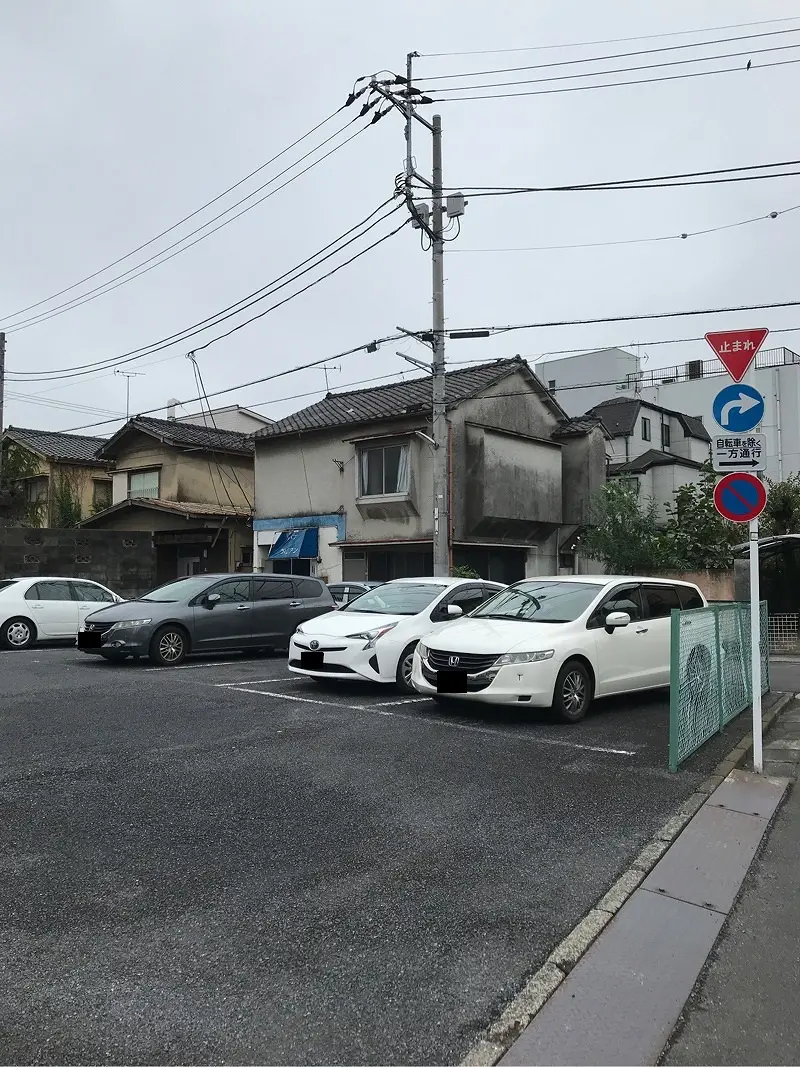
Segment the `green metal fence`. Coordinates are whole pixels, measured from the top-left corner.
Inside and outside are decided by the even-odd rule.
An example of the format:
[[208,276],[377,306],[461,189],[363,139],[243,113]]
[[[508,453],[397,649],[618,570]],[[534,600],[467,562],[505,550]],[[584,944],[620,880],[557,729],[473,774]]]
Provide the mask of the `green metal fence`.
[[[683,611],[673,610],[671,620],[670,722],[669,764],[672,771],[709,739],[751,704],[752,683],[751,657],[750,606],[746,603],[717,603],[707,607]],[[761,658],[762,694],[769,690],[768,612],[766,601],[760,604],[761,616]]]

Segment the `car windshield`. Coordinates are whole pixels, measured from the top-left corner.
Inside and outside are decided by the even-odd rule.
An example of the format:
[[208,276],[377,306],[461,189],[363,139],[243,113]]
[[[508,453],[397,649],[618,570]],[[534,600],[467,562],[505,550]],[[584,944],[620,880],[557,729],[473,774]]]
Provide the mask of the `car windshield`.
[[417,615],[430,605],[442,592],[446,586],[432,583],[402,583],[398,582],[379,586],[349,601],[341,610],[342,612],[402,615]]
[[600,585],[552,581],[530,581],[520,583],[501,592],[475,609],[471,614],[472,618],[516,619],[541,623],[562,623],[574,621],[588,608],[600,591]]
[[149,592],[138,600],[152,602],[182,602],[187,601],[200,594],[217,580],[206,575],[180,579],[157,588]]
[[0,581],[0,596],[9,589],[14,586],[18,584],[18,579],[8,579]]

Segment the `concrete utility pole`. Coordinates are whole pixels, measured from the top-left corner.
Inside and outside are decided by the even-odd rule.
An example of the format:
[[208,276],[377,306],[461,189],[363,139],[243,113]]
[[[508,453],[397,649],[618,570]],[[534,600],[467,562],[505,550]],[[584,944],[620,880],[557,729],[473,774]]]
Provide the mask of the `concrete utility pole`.
[[433,524],[433,576],[448,576],[450,569],[449,535],[450,531],[448,482],[449,462],[449,437],[446,418],[445,368],[444,256],[443,219],[442,138],[441,117],[434,114],[432,122],[432,308],[433,314],[432,331],[433,339],[432,434],[435,444],[433,455],[433,491],[434,501]]

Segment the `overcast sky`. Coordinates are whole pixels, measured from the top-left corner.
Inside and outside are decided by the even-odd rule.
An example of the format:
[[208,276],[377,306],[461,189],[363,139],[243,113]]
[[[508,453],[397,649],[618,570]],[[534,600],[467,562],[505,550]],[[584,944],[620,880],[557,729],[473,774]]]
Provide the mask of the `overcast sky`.
[[[788,17],[799,14],[790,0],[646,3],[641,0],[408,0],[404,3],[243,0],[0,0],[2,112],[0,322],[6,329],[8,378],[19,372],[91,363],[155,342],[222,309],[286,271],[349,228],[390,196],[404,160],[403,120],[394,113],[244,216],[167,263],[80,307],[14,333],[10,314],[61,290],[142,244],[237,181],[340,106],[357,77],[385,68],[402,72],[407,50],[432,53],[574,44]],[[800,180],[789,178],[684,189],[544,194],[473,199],[446,260],[446,313],[450,328],[798,299],[800,212],[687,240],[530,252],[469,252],[465,250],[621,241],[713,228],[800,205]],[[604,180],[792,160],[796,151],[800,64],[757,70],[759,63],[800,58],[800,49],[760,54],[710,65],[743,67],[736,73],[625,87],[487,101],[442,103],[445,184],[454,186],[553,184]],[[334,354],[402,326],[418,330],[430,324],[430,260],[411,227],[312,290],[197,355],[208,392]],[[448,344],[453,361],[521,354],[533,361],[554,350],[640,344],[650,367],[711,356],[704,342],[660,347],[656,342],[738,325],[770,327],[768,346],[799,346],[800,309],[643,323],[542,329]],[[125,380],[108,371],[63,381],[7,384],[6,424],[69,430],[108,417],[82,408],[125,414]],[[417,84],[431,76],[535,64],[799,27],[798,21],[649,41],[417,60]],[[126,366],[144,374],[131,379],[132,414],[180,398],[188,412],[197,393],[185,343]],[[237,402],[276,418],[321,397],[326,390],[323,370],[310,370],[215,398],[215,405]],[[123,272],[226,207],[337,128],[334,123],[176,233],[35,312],[47,310]],[[409,341],[332,362],[331,389],[407,369],[395,349],[425,358],[425,350]],[[800,43],[800,33],[608,63],[612,67]],[[430,172],[430,140],[420,126],[413,146],[421,174]],[[575,66],[481,79],[491,81],[575,73]],[[19,399],[34,393],[62,408]]]

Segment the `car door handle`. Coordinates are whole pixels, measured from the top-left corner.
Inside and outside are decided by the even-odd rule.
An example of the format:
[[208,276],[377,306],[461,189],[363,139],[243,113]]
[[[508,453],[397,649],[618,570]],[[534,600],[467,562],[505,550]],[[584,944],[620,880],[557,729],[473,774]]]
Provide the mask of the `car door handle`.
[[250,605],[240,604],[241,605],[237,605],[237,610],[241,611],[249,609]]
[[298,600],[292,600],[294,601],[290,601],[288,606],[293,607],[298,607],[302,606],[302,601]]
[[648,632],[648,628],[644,627],[646,628],[641,628],[634,631],[638,634],[643,634]]

